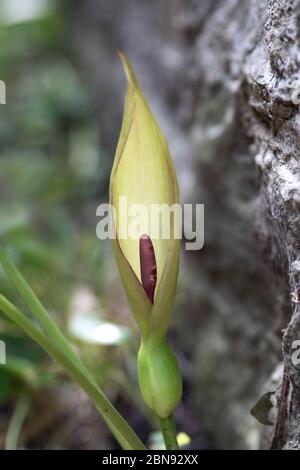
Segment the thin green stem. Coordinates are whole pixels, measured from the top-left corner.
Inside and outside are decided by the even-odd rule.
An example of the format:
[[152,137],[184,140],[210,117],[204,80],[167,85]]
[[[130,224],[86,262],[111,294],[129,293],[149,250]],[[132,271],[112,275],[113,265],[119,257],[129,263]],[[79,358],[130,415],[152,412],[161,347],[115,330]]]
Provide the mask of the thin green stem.
[[[75,367],[80,369],[88,381],[93,383],[94,387],[99,388],[93,376],[73,350],[66,338],[46,310],[27,282],[17,268],[6,254],[3,248],[0,245],[0,262],[4,270],[8,277],[18,290],[21,296],[44,331],[44,332],[58,348],[64,353],[74,365]],[[126,449],[126,441],[122,440],[121,434],[118,439],[122,447]],[[115,429],[115,435],[119,433],[118,429]]]
[[136,434],[114,407],[102,391],[97,386],[94,380],[89,380],[88,376],[83,372],[81,367],[68,357],[65,353],[49,340],[45,334],[38,328],[17,308],[2,295],[0,293],[0,309],[13,321],[17,324],[33,339],[75,380],[88,395],[94,403],[99,412],[111,430],[123,449],[128,450],[144,450],[145,447]]
[[21,430],[29,409],[30,403],[29,395],[27,389],[21,393],[21,394],[18,400],[9,425],[6,436],[5,443],[5,450],[16,450],[18,445],[18,441]]
[[63,334],[55,323],[22,275],[7,255],[2,247],[0,245],[0,262],[4,270],[8,277],[15,286],[19,292],[24,301],[31,310],[33,315],[42,327],[44,331],[53,342],[55,342],[58,347],[61,348],[70,359],[78,363],[79,359],[74,352]]
[[177,440],[176,428],[175,427],[172,415],[168,416],[170,417],[164,418],[160,418],[159,416],[159,421],[160,427],[163,437],[166,449],[167,450],[178,450],[179,448]]

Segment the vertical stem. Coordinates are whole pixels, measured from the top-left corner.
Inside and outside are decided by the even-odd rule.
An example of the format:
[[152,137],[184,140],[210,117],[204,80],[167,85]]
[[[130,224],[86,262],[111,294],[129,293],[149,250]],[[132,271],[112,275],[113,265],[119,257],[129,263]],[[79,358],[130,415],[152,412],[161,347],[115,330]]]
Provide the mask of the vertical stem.
[[27,391],[23,391],[21,394],[17,403],[7,431],[5,442],[5,450],[16,450],[18,446],[18,441],[21,430],[25,419],[29,409],[30,401],[29,396]]
[[168,416],[170,417],[164,418],[159,418],[160,427],[163,437],[166,449],[167,450],[178,450],[179,448],[178,444],[177,439],[176,429],[174,424],[172,415]]

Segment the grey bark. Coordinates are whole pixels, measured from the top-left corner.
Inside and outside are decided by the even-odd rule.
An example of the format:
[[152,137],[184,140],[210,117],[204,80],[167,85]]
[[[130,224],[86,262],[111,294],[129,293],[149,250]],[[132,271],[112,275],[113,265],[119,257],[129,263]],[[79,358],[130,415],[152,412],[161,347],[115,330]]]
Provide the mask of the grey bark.
[[[200,384],[205,388],[211,382],[207,395],[220,393],[223,388],[226,400],[219,401],[219,410],[211,403],[212,410],[208,418],[215,435],[214,424],[221,418],[220,435],[216,435],[216,445],[234,445],[231,435],[224,439],[226,428],[238,433],[242,429],[241,437],[246,445],[257,445],[248,441],[255,436],[246,425],[246,417],[238,409],[252,399],[261,380],[275,364],[281,338],[275,338],[276,329],[286,328],[283,338],[283,353],[287,379],[283,385],[284,393],[277,392],[279,413],[273,446],[277,448],[299,448],[299,367],[292,360],[294,342],[299,339],[299,252],[300,234],[299,107],[292,99],[299,84],[299,24],[300,2],[291,0],[271,1],[228,1],[217,2],[209,8],[210,2],[202,2],[189,10],[182,18],[183,29],[189,42],[190,59],[187,69],[191,71],[190,84],[195,91],[196,104],[191,126],[202,185],[199,196],[208,200],[206,230],[208,241],[221,259],[212,262],[213,252],[204,254],[204,260],[210,265],[203,276],[208,283],[208,306],[215,316],[224,318],[219,337],[220,321],[210,337],[205,334],[198,352],[204,368],[199,367]],[[267,262],[263,271],[262,260],[252,229],[259,238],[260,245],[268,250],[278,275],[274,275],[274,267]],[[215,369],[207,366],[207,352],[213,350],[209,357],[214,361],[225,352],[226,360],[219,358]],[[210,301],[214,283],[216,293],[213,307]],[[222,361],[224,368],[224,375],[215,371]],[[214,280],[211,266],[218,270],[218,278]],[[255,176],[254,161],[259,170],[259,178]],[[213,334],[220,346],[212,346]],[[255,187],[254,181],[259,181],[259,188]],[[237,436],[238,445],[244,445]],[[210,422],[214,411],[215,421]],[[212,201],[217,201],[212,211]],[[203,369],[209,371],[203,377]]]
[[[196,442],[198,432],[205,430],[209,446],[217,448],[269,448],[272,442],[276,448],[300,448],[300,367],[292,359],[296,340],[300,339],[299,283],[300,279],[300,235],[299,106],[292,97],[298,85],[300,52],[299,46],[300,0],[218,0],[154,2],[155,10],[147,1],[118,2],[89,1],[81,2],[69,14],[69,24],[75,41],[74,53],[87,75],[105,135],[108,151],[112,152],[118,130],[118,117],[121,111],[121,91],[121,77],[114,50],[119,47],[126,51],[134,64],[155,114],[168,139],[177,167],[184,202],[205,203],[205,248],[198,253],[186,253],[182,271],[180,294],[175,320],[179,326],[175,342],[182,349],[186,382],[190,384],[181,414],[191,410],[198,423],[194,429]],[[275,404],[270,416],[273,426],[258,424],[249,412],[264,391],[275,397],[266,408]],[[284,362],[286,379],[283,383],[282,358]]]

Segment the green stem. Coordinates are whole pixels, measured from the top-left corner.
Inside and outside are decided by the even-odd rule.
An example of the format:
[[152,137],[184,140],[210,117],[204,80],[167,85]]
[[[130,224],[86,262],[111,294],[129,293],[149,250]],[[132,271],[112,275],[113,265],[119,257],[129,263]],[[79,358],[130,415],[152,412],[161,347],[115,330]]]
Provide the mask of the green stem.
[[7,255],[2,247],[0,245],[0,262],[5,272],[20,294],[24,301],[30,309],[32,313],[40,324],[46,334],[70,359],[78,363],[79,359],[74,352],[63,334],[55,323],[22,275]]
[[5,450],[16,450],[17,448],[19,436],[25,419],[27,415],[29,409],[30,401],[27,390],[22,392],[18,400],[14,411],[7,431],[5,443]]
[[75,380],[87,394],[91,399],[123,449],[128,450],[145,450],[145,447],[136,434],[114,407],[104,394],[97,386],[93,380],[89,380],[88,375],[84,373],[80,365],[78,365],[71,359],[60,349],[48,339],[46,335],[40,330],[18,309],[2,295],[0,293],[0,309],[13,321],[17,324],[33,339]]
[[[49,338],[51,342],[62,355],[63,359],[68,359],[72,364],[72,368],[81,373],[81,378],[85,375],[85,384],[91,384],[98,392],[98,401],[96,404],[97,408],[120,444],[125,449],[146,449],[131,428],[115,409],[110,402],[99,388],[93,376],[73,350],[66,338],[50,316],[25,279],[7,255],[0,245],[0,262],[5,272],[17,289],[44,331],[44,336],[46,340]],[[125,440],[122,434],[122,426],[114,426],[103,412],[103,409],[109,409],[111,407],[113,416],[116,412],[125,425]],[[129,431],[134,434],[135,447],[131,447],[131,443],[127,442],[126,435]],[[30,328],[31,322],[27,319],[25,315],[20,312],[25,318],[27,326]],[[41,345],[48,353],[54,357],[43,345]],[[79,383],[79,377],[75,378],[74,375],[70,374]],[[91,395],[82,384],[82,386],[91,397]],[[105,401],[100,405],[99,400]],[[61,360],[55,359],[61,364]],[[40,329],[36,331],[40,334]]]
[[170,417],[164,418],[160,418],[159,416],[159,421],[160,427],[163,437],[166,449],[167,450],[178,450],[179,448],[177,440],[176,428],[175,427],[172,415],[168,416]]

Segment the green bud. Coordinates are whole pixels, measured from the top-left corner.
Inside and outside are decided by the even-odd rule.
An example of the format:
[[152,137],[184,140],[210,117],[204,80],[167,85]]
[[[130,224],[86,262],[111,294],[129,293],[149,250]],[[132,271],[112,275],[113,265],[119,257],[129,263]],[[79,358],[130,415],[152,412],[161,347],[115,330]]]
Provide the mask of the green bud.
[[[167,239],[163,236],[151,237],[152,231],[161,234],[160,227],[154,222],[151,233],[145,232],[137,240],[127,235],[128,217],[122,210],[122,201],[125,196],[128,205],[142,204],[147,209],[147,219],[153,205],[164,205],[169,208],[179,203],[179,193],[175,171],[166,142],[145,99],[133,70],[126,57],[120,54],[128,84],[127,88],[122,126],[110,180],[110,203],[114,206],[113,221],[116,237],[113,241],[113,246],[120,273],[130,307],[141,332],[142,342],[138,357],[138,369],[140,386],[144,400],[161,417],[166,417],[173,412],[180,399],[182,387],[180,372],[174,355],[167,343],[165,338],[176,293],[180,248],[180,240],[174,236],[178,228],[177,221],[170,216],[171,237]],[[153,223],[150,215],[147,226]]]
[[175,356],[168,344],[164,340],[158,343],[149,341],[142,341],[138,356],[138,372],[140,389],[144,400],[147,405],[157,413],[161,418],[165,418],[171,415],[181,399],[182,391],[182,383],[181,376]]

